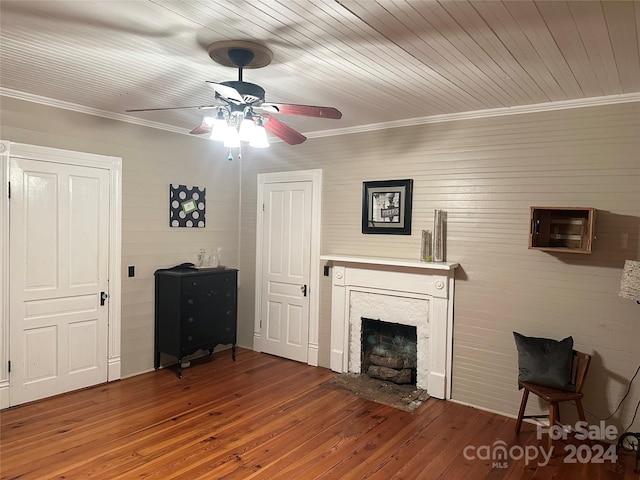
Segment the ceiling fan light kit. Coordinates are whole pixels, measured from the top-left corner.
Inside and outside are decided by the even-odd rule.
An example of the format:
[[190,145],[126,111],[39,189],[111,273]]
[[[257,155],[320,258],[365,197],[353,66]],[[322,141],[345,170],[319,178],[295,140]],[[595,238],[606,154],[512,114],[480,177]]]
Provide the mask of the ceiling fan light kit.
[[257,127],[254,122],[254,116],[249,110],[245,115],[240,124],[239,131],[240,141],[251,142],[253,133]]
[[263,120],[260,118],[258,118],[249,145],[255,148],[265,148],[269,146],[266,130],[263,125]]
[[[266,47],[251,41],[236,40],[211,43],[207,49],[210,58],[222,65],[238,68],[238,80],[220,82],[206,81],[214,90],[216,104],[191,107],[176,107],[127,110],[127,112],[170,110],[182,108],[217,109],[216,115],[203,117],[201,125],[191,130],[191,134],[208,134],[210,139],[224,142],[225,147],[238,149],[243,141],[256,148],[265,148],[269,146],[267,131],[291,145],[300,144],[306,140],[305,136],[271,115],[276,114],[293,115],[333,119],[340,119],[343,115],[336,108],[328,107],[265,102],[265,90],[258,85],[243,81],[243,70],[261,68],[271,63],[274,54]],[[234,158],[230,152],[229,159]]]
[[222,111],[218,111],[216,118],[210,117],[205,117],[203,120],[203,124],[207,126],[210,133],[210,139],[218,141],[224,141],[226,131],[227,123],[225,119]]
[[267,135],[260,116],[252,114],[251,109],[246,108],[242,111],[233,111],[224,107],[219,107],[216,117],[204,116],[202,124],[197,130],[210,131],[209,139],[224,142],[224,147],[235,148],[240,147],[241,141],[249,143],[250,147],[265,148],[269,146]]
[[239,134],[237,128],[232,125],[229,125],[226,130],[224,142],[224,146],[230,148],[239,148],[241,144]]

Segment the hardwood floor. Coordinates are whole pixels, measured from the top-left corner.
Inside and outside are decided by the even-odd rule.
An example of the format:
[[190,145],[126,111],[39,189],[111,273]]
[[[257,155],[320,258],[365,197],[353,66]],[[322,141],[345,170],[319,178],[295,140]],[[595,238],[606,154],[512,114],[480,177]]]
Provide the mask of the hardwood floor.
[[538,466],[536,461],[508,460],[498,468],[491,460],[467,459],[472,453],[483,454],[476,447],[492,447],[496,441],[504,441],[507,449],[538,446],[533,427],[527,424],[519,436],[514,435],[515,420],[449,402],[432,399],[412,414],[319,386],[333,376],[334,372],[239,348],[236,363],[231,360],[229,351],[214,353],[213,359],[185,369],[181,380],[171,368],[1,411],[1,470],[3,479],[124,479],[135,478],[163,479],[393,479],[590,479],[639,479],[633,471],[633,455],[620,456],[617,463],[567,464],[562,457],[553,457],[547,466]]

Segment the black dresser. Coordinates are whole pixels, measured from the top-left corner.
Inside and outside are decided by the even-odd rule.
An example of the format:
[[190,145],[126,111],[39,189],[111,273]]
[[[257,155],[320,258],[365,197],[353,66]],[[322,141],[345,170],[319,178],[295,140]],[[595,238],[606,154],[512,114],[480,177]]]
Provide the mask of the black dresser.
[[178,377],[182,376],[182,358],[192,354],[199,350],[209,350],[210,355],[217,344],[231,344],[233,361],[236,353],[237,305],[237,270],[223,268],[209,269],[177,268],[163,269],[155,271],[155,354],[154,365],[157,370],[160,366],[160,357],[162,353],[178,358]]

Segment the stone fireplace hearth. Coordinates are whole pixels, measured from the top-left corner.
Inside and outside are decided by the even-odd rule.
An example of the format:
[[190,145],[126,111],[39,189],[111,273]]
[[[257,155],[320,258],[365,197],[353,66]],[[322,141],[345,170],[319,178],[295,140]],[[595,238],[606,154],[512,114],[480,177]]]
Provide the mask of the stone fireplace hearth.
[[332,303],[330,368],[337,372],[361,373],[362,327],[362,318],[366,318],[416,327],[417,343],[416,385],[434,397],[443,399],[450,398],[454,278],[454,271],[458,264],[446,262],[432,263],[374,257],[363,257],[339,255],[324,255],[320,258],[332,263]]

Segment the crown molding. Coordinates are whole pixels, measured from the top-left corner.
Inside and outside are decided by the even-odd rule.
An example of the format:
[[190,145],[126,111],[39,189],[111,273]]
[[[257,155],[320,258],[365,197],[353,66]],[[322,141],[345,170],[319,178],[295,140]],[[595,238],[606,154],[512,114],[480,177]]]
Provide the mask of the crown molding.
[[525,114],[559,110],[627,103],[640,102],[640,93],[613,95],[544,103],[519,106],[498,108],[439,115],[428,116],[345,128],[306,133],[307,138],[317,138],[373,131],[392,128],[465,120],[496,117],[500,116]]
[[182,134],[189,134],[188,130],[165,124],[132,117],[128,115],[117,113],[86,106],[19,91],[0,87],[0,96],[4,96],[17,99],[81,113],[97,116],[139,125]]
[[[625,103],[640,102],[640,93],[631,93],[552,102],[510,107],[506,107],[448,114],[428,116],[335,129],[304,133],[307,138],[320,138],[381,130],[385,129],[464,120],[487,118],[510,115],[516,115],[541,112]],[[161,123],[150,121],[99,109],[10,89],[0,87],[0,96],[4,96],[17,99],[111,119],[186,135],[190,135],[189,130]],[[273,139],[271,143],[282,142],[278,139]],[[206,137],[191,137],[193,138],[206,138]]]

